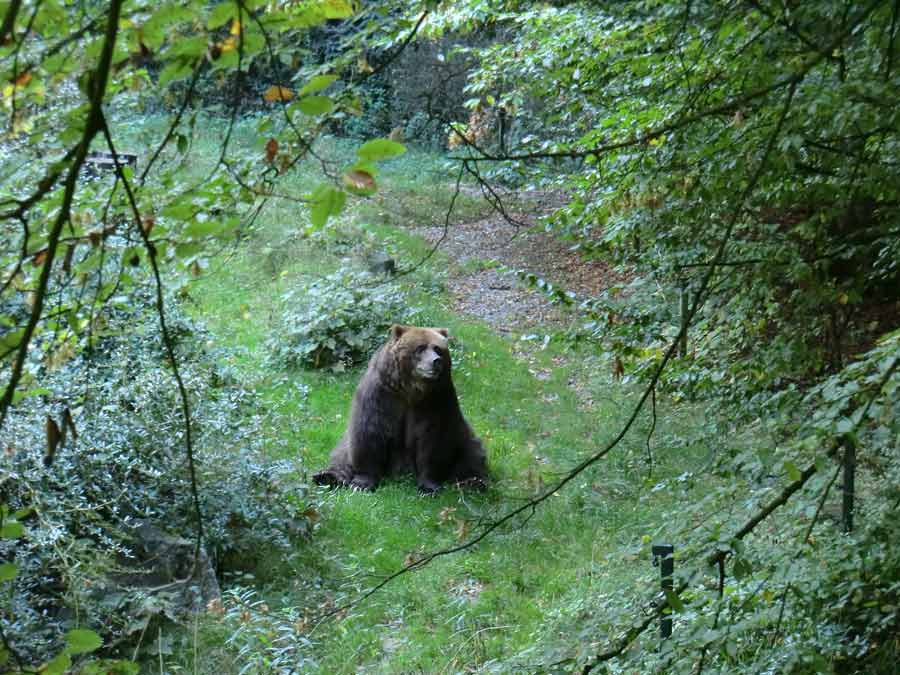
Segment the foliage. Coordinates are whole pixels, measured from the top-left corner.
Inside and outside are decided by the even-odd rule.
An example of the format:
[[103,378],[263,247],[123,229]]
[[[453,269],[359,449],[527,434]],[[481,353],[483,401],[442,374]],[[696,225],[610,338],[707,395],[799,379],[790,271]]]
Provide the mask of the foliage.
[[345,267],[329,275],[290,289],[282,297],[282,310],[280,320],[268,342],[271,357],[275,363],[292,367],[329,368],[338,372],[366,360],[385,340],[388,327],[407,312],[403,295],[396,285],[374,275]]
[[[169,532],[189,538],[195,526],[189,479],[182,456],[183,423],[172,378],[153,315],[146,310],[116,310],[91,352],[70,358],[42,375],[44,394],[26,399],[13,410],[5,460],[0,475],[4,503],[20,512],[25,536],[2,546],[19,570],[10,594],[8,637],[18,650],[36,658],[57,648],[63,631],[87,621],[115,641],[142,629],[149,617],[160,612],[175,616],[164,597],[147,594],[115,580],[136,564],[129,563],[133,528],[144,521],[162,521]],[[266,460],[263,450],[263,425],[273,419],[262,414],[257,398],[238,383],[229,365],[235,356],[210,346],[210,336],[170,304],[167,308],[183,375],[191,397],[206,545],[223,569],[248,566],[266,550],[290,550],[293,540],[311,530],[307,502],[295,462]],[[50,456],[43,434],[45,426],[72,419],[67,435]]]
[[[375,140],[344,167],[318,166],[330,179],[298,186],[294,195],[278,193],[278,183],[307,158],[319,161],[311,147],[329,121],[353,114],[360,107],[350,85],[355,73],[345,68],[326,73],[299,67],[311,30],[354,14],[354,3],[331,0],[297,3],[206,3],[195,0],[78,5],[14,0],[0,4],[0,102],[5,120],[0,141],[0,377],[0,423],[8,451],[2,459],[3,501],[10,509],[33,508],[25,537],[2,551],[17,561],[10,602],[0,624],[18,653],[34,659],[52,652],[69,625],[104,625],[115,641],[139,630],[129,618],[156,612],[156,599],[103,593],[128,550],[130,526],[140,520],[160,521],[177,531],[204,530],[204,544],[223,567],[239,561],[246,565],[310,529],[311,517],[294,462],[264,459],[265,421],[255,397],[234,383],[221,361],[234,356],[217,352],[165,296],[207,271],[214,256],[251,230],[269,201],[289,198],[307,205],[311,231],[342,211],[349,192],[374,193],[376,164],[405,150],[397,141]],[[193,107],[203,96],[226,121],[214,153],[193,145],[207,117]],[[237,144],[237,119],[247,97],[270,114],[257,118],[252,147]],[[133,133],[135,113],[158,106],[161,99],[170,105],[163,129],[143,137]]]
[[299,669],[309,671],[317,665],[310,655],[312,643],[303,633],[307,628],[304,618],[297,608],[272,609],[251,589],[233,587],[226,592],[223,601],[224,614],[221,620],[228,634],[225,643],[235,651],[244,672],[288,672]]
[[[384,630],[327,638],[352,643],[355,665],[380,669],[387,636],[423,645],[400,669],[481,667],[513,671],[520,662],[565,669],[663,672],[891,672],[896,656],[897,558],[885,540],[896,535],[898,243],[898,7],[896,2],[741,3],[633,1],[613,4],[464,0],[416,5],[321,0],[299,3],[110,2],[106,7],[14,0],[0,5],[0,99],[6,118],[0,167],[0,375],[0,425],[13,441],[4,462],[3,582],[14,591],[1,623],[12,643],[48,656],[66,654],[62,632],[114,616],[110,636],[126,637],[147,598],[99,598],[127,546],[126,521],[150,517],[184,526],[211,513],[206,542],[233,559],[288,540],[291,528],[309,526],[304,496],[284,489],[295,469],[260,460],[271,433],[287,444],[292,437],[263,427],[255,402],[218,372],[164,293],[208,272],[215,253],[253,235],[273,202],[306,205],[299,229],[313,234],[379,187],[379,162],[400,155],[397,128],[415,131],[456,118],[452,157],[478,179],[564,190],[572,199],[545,223],[586,255],[616,263],[625,282],[583,302],[581,338],[615,360],[616,372],[646,385],[632,417],[647,435],[638,444],[618,398],[589,429],[551,408],[567,389],[540,392],[501,348],[461,350],[460,379],[491,366],[492,386],[476,395],[499,474],[519,491],[550,497],[513,536],[494,532],[485,553],[454,559],[453,580],[434,573],[396,604]],[[360,300],[336,275],[289,294],[286,323],[270,344],[274,364],[320,362],[339,368],[362,357],[384,334],[366,334],[357,306],[379,314],[376,289]],[[405,546],[413,557],[451,520],[457,542],[494,515],[488,501],[443,503],[467,514],[456,519],[416,506],[415,541],[379,529],[399,512],[408,527],[412,505],[390,514],[391,497],[368,509],[334,498],[357,547],[377,533],[381,545],[340,569],[388,574]],[[133,167],[120,165],[106,178],[87,180],[90,150],[122,151],[123,123],[162,94],[174,115]],[[633,570],[604,578],[615,559],[637,560],[657,535],[678,544],[677,588],[641,614],[656,585],[650,574]],[[261,663],[290,652],[288,618],[254,620],[235,640],[238,652]],[[703,429],[677,441],[657,431],[656,390],[706,405]],[[856,523],[852,533],[835,532],[836,482],[849,447],[857,452]],[[364,143],[352,158],[324,157],[315,141],[325,129],[392,135]],[[573,464],[559,449],[576,448],[613,478],[612,487],[577,468],[555,504],[545,484]],[[197,153],[198,99],[214,105],[225,129],[213,152]],[[529,649],[512,662],[496,616],[527,617]],[[555,613],[523,609],[548,559],[558,573],[539,599],[561,604]],[[317,452],[331,444],[337,401],[326,391],[322,426],[304,440]],[[647,635],[657,613],[672,609],[677,633],[662,651]],[[624,529],[605,534],[601,568],[584,537],[610,518]],[[437,624],[468,656],[460,661],[423,636]],[[237,119],[248,109],[259,110],[249,147],[236,144]],[[647,519],[627,521],[612,495],[619,484]],[[403,56],[417,32],[428,37],[425,59]],[[427,598],[421,622],[407,629],[404,608]],[[162,335],[152,340],[143,309],[155,303]],[[459,606],[457,587],[478,589],[479,601],[447,616]],[[386,620],[377,606],[351,618],[352,626]],[[657,441],[653,480],[642,484],[644,446],[651,459]],[[622,428],[623,449],[592,427]],[[285,374],[269,395],[288,397]],[[495,555],[505,560],[500,578],[490,573]],[[263,642],[279,630],[278,650]]]
[[[490,27],[509,37],[476,50],[479,60],[466,86],[481,117],[500,108],[522,118],[530,133],[511,137],[512,147],[499,147],[471,117],[457,139],[455,154],[487,179],[518,173],[547,186],[565,185],[572,200],[545,222],[586,256],[617,263],[623,281],[582,302],[582,337],[593,343],[630,376],[679,397],[705,401],[709,417],[708,444],[715,459],[703,478],[716,487],[683,514],[690,525],[669,530],[685,568],[681,597],[666,598],[680,618],[673,641],[658,655],[638,646],[648,622],[629,634],[638,595],[614,608],[603,598],[570,614],[571,622],[584,626],[570,663],[585,670],[811,672],[831,668],[853,672],[890,672],[897,646],[889,635],[897,578],[894,557],[877,546],[897,502],[886,479],[897,471],[895,390],[898,347],[898,167],[893,158],[900,139],[900,118],[889,94],[900,82],[895,56],[899,18],[896,3],[816,3],[812,5],[630,2],[611,5],[455,2],[438,13],[428,29],[433,36]],[[840,457],[849,443],[857,449],[856,528],[851,536],[835,535],[823,515],[833,504]],[[868,622],[846,598],[854,583],[872,597]],[[871,576],[857,549],[870,550],[879,571]],[[687,349],[678,349],[682,321],[687,325]],[[834,569],[848,582],[833,593]],[[726,567],[709,576],[709,557]],[[580,610],[598,616],[585,626]],[[571,630],[547,625],[550,636]],[[773,499],[781,509],[761,511]]]

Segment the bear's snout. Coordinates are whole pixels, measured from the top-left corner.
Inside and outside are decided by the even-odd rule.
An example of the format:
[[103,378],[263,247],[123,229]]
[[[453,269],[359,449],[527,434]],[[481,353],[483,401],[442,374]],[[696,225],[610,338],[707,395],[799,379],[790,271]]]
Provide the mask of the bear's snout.
[[416,365],[416,370],[419,376],[425,379],[438,379],[443,373],[446,361],[438,352],[430,351],[421,357]]

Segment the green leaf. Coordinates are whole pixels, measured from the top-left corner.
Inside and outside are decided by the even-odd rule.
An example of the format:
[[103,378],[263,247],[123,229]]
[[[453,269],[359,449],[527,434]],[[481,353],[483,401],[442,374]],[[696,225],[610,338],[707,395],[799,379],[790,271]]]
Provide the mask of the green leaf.
[[324,89],[339,78],[335,75],[329,75],[319,75],[315,76],[305,85],[299,90],[298,95],[303,96],[317,92]]
[[13,395],[13,402],[18,403],[23,400],[30,397],[48,395],[52,393],[52,390],[45,388],[34,388],[36,389],[24,390],[16,390]]
[[330,98],[323,96],[307,96],[297,101],[297,106],[304,114],[312,116],[330,113],[334,109],[334,105]]
[[102,646],[102,640],[96,632],[86,629],[74,629],[66,632],[66,640],[67,646],[66,651],[70,654],[79,654],[92,652]]
[[739,580],[750,575],[752,572],[752,567],[746,559],[742,557],[738,557],[734,560],[732,572],[735,578]]
[[17,346],[24,335],[25,328],[9,332],[0,337],[0,350],[7,351]]
[[175,248],[175,254],[178,258],[183,259],[189,258],[202,251],[202,245],[195,243],[180,243]]
[[793,462],[789,461],[785,461],[784,466],[788,479],[792,482],[798,481],[801,477],[801,473],[797,466]]
[[346,194],[341,190],[335,188],[329,185],[322,185],[310,196],[310,218],[314,227],[319,228],[323,227],[326,223],[329,217],[337,215],[341,212],[346,201]]
[[0,565],[0,582],[10,581],[17,575],[18,569],[16,565],[12,563],[5,563]]
[[162,87],[173,81],[186,78],[192,71],[192,67],[187,63],[181,60],[177,60],[167,64],[163,69],[158,80],[158,85]]
[[207,21],[207,27],[212,30],[224,25],[235,14],[236,8],[235,2],[222,2],[212,10]]
[[223,229],[223,223],[218,220],[210,219],[208,220],[195,220],[185,227],[184,231],[184,235],[189,238],[196,239],[217,234]]
[[683,612],[685,608],[684,604],[679,596],[671,589],[664,589],[667,601],[674,612]]
[[186,221],[192,219],[197,211],[197,208],[188,202],[174,202],[166,205],[162,211],[163,216],[170,218]]
[[387,139],[375,139],[367,142],[356,151],[360,158],[367,161],[377,161],[392,158],[406,153],[406,148],[403,144]]
[[44,675],[63,675],[71,666],[71,659],[69,654],[64,651],[46,664],[44,666],[40,671]]
[[24,529],[21,523],[13,521],[4,524],[0,530],[0,539],[16,539],[22,536],[24,532]]
[[166,58],[177,57],[182,57],[182,61],[192,61],[207,54],[208,46],[208,40],[205,34],[191,37],[181,37],[166,51]]

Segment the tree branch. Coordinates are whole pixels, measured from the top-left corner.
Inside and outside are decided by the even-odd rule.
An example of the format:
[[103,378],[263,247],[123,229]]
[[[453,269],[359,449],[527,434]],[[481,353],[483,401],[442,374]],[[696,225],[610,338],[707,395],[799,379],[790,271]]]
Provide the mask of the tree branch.
[[[75,156],[66,176],[64,193],[58,214],[49,234],[45,257],[35,294],[33,307],[16,355],[9,381],[0,400],[0,430],[4,424],[18,384],[21,377],[30,344],[41,315],[62,228],[68,220],[80,169],[87,155],[91,141],[102,127],[102,107],[109,76],[112,56],[118,31],[120,11],[124,0],[111,0],[108,14],[104,41],[97,66],[93,73],[89,90],[90,108],[81,140],[75,148],[68,153]],[[24,212],[21,202],[19,214]],[[45,190],[49,190],[55,177]],[[35,202],[41,197],[32,196]]]
[[105,118],[102,118],[102,130],[115,165],[117,173],[123,184],[135,221],[135,227],[144,245],[151,267],[155,284],[156,306],[162,338],[178,388],[185,433],[185,449],[187,458],[192,498],[196,522],[196,537],[194,557],[194,567],[190,576],[192,578],[196,572],[199,562],[200,549],[204,538],[203,517],[201,508],[195,462],[191,422],[191,414],[189,398],[180,370],[174,348],[174,344],[166,320],[162,281],[156,256],[156,249],[143,225],[137,202],[131,186],[126,176]]

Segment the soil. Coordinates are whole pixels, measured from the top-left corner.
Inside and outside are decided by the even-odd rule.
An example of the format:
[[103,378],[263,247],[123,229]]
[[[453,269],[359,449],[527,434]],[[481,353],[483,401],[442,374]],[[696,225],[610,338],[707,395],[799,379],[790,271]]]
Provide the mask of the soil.
[[[547,294],[521,281],[519,273],[530,273],[550,283],[557,289],[573,294],[576,302],[596,295],[602,290],[622,281],[622,277],[601,261],[584,259],[571,245],[544,232],[538,221],[539,213],[508,213],[518,225],[512,225],[498,213],[470,223],[450,225],[445,235],[444,227],[423,227],[418,231],[432,243],[441,240],[440,250],[450,258],[452,266],[448,284],[455,310],[482,320],[501,333],[522,332],[537,326],[563,326],[567,321],[565,307],[551,301]],[[558,200],[550,199],[532,202],[547,210],[558,204]]]

